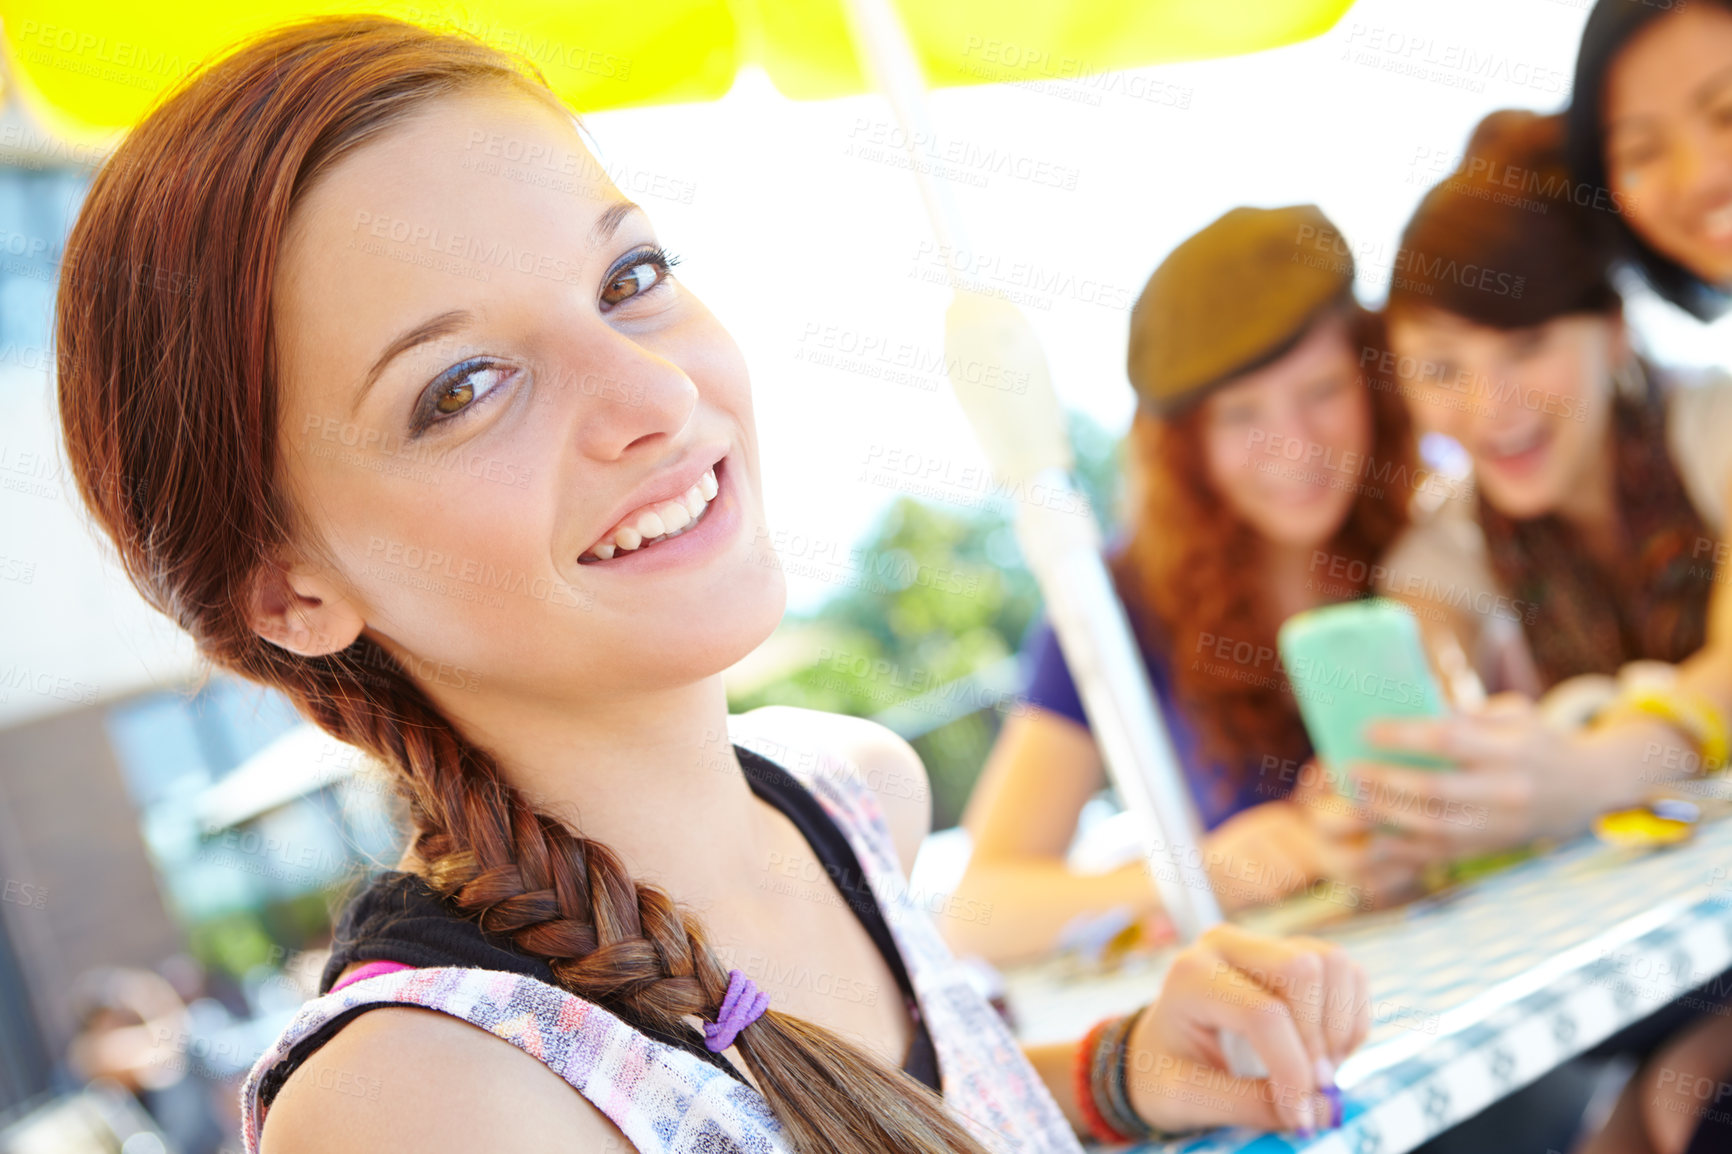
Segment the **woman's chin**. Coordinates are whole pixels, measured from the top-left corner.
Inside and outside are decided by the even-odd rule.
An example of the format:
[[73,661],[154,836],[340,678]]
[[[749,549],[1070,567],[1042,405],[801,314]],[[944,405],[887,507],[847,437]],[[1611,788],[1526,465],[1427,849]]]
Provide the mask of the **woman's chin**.
[[605,637],[594,636],[582,646],[591,653],[605,653],[613,689],[632,684],[649,689],[685,684],[721,673],[746,659],[772,636],[786,611],[786,579],[780,570],[753,564],[733,573],[733,578],[721,585],[721,595],[706,598],[700,606],[683,602],[649,615],[634,614],[621,618]]
[[1352,503],[1352,493],[1328,492],[1313,501],[1293,503],[1262,509],[1253,524],[1261,535],[1275,545],[1286,549],[1320,549],[1333,539],[1347,519]]
[[785,614],[787,595],[786,578],[778,567],[755,575],[750,593],[730,598],[728,608],[717,616],[725,619],[712,624],[706,631],[724,669],[739,663],[762,646],[775,632]]
[[1545,478],[1518,481],[1496,476],[1487,470],[1481,470],[1479,478],[1479,486],[1487,502],[1505,516],[1515,520],[1530,520],[1550,514],[1557,509],[1561,496]]

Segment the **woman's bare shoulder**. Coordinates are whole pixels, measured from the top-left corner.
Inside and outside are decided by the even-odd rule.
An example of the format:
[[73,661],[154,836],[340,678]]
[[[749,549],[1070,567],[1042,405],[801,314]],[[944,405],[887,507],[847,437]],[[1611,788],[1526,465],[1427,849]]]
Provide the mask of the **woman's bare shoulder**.
[[628,1154],[635,1149],[609,1119],[545,1065],[506,1041],[454,1016],[419,1007],[396,1006],[360,1013],[289,1076],[266,1114],[259,1154],[471,1154],[487,1150],[566,1149],[604,1154]]
[[850,778],[873,794],[890,827],[905,871],[911,870],[914,856],[931,827],[930,785],[923,762],[912,746],[888,727],[869,719],[793,706],[773,705],[730,716],[728,726],[732,740],[783,764],[794,776],[810,784],[812,778],[825,776]]

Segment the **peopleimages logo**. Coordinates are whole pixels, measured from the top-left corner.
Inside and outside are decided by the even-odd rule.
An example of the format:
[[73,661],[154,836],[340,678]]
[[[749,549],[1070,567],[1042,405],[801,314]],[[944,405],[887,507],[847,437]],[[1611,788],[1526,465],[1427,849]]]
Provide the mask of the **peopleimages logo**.
[[1341,60],[1475,92],[1484,92],[1488,82],[1497,82],[1533,90],[1550,96],[1567,97],[1571,88],[1569,76],[1562,70],[1539,65],[1473,44],[1441,41],[1427,34],[1354,22],[1348,33]]
[[1323,658],[1299,658],[1290,667],[1291,678],[1315,689],[1344,689],[1365,697],[1372,697],[1397,705],[1415,705],[1427,700],[1422,688],[1414,682],[1384,676],[1372,671],[1357,670],[1345,664],[1333,664]]
[[[338,446],[358,451],[346,463],[364,465],[375,457],[405,462],[431,469],[460,471],[470,476],[518,488],[527,488],[532,471],[526,466],[452,448],[433,448],[393,432],[309,412],[303,420],[302,433],[304,440],[324,442],[324,446],[313,444],[310,451],[317,457]],[[419,479],[431,480],[429,473]]]
[[1075,189],[1081,170],[999,145],[986,146],[966,139],[948,138],[924,132],[909,132],[894,123],[857,116],[844,154],[899,167],[914,167],[979,187],[986,186],[992,176],[1002,176],[1069,191]]
[[1061,298],[1128,311],[1134,296],[1128,287],[1098,280],[1072,270],[1049,268],[1025,260],[1010,260],[996,254],[922,241],[916,247],[916,265],[928,264],[957,273],[965,281],[974,281],[1030,296],[1026,301],[1014,295],[1005,297],[1015,303],[1048,302],[1039,307],[1049,308],[1052,300]]
[[[1588,410],[1583,399],[1523,385],[1519,381],[1507,378],[1495,380],[1473,370],[1366,346],[1359,357],[1362,372],[1375,366],[1375,373],[1381,377],[1393,376],[1402,386],[1402,395],[1418,397],[1432,404],[1441,399],[1457,409],[1477,401],[1496,407],[1517,405],[1530,410],[1581,422],[1587,420]],[[1457,394],[1456,398],[1442,398],[1417,391],[1421,387],[1430,390],[1444,390]],[[1486,415],[1493,415],[1493,410],[1481,410]]]
[[388,580],[380,566],[417,576],[431,583],[428,587],[440,592],[452,592],[437,585],[440,579],[468,587],[473,595],[465,598],[472,600],[486,592],[494,595],[487,603],[495,606],[503,604],[500,594],[510,594],[586,610],[593,607],[593,592],[576,588],[557,578],[498,567],[490,561],[460,557],[439,550],[377,536],[371,536],[365,553],[374,574]]
[[[1520,300],[1525,288],[1525,277],[1474,263],[1428,255],[1418,250],[1401,246],[1391,259],[1382,243],[1372,242],[1352,246],[1338,231],[1304,224],[1297,230],[1290,262],[1316,267],[1338,267],[1327,262],[1331,257],[1341,261],[1352,259],[1371,268],[1387,270],[1402,283],[1399,287],[1427,287],[1439,281],[1451,281],[1463,287]],[[1322,254],[1321,259],[1310,254]]]

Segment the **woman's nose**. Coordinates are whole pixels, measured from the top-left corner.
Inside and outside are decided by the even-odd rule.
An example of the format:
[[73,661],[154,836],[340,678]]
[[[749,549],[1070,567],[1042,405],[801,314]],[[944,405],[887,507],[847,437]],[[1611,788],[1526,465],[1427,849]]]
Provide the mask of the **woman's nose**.
[[574,394],[562,408],[572,423],[577,446],[587,455],[600,460],[615,460],[638,442],[664,435],[674,438],[689,422],[698,402],[698,388],[689,375],[677,364],[635,340],[610,328],[599,340],[587,343],[582,364],[561,374],[564,384]]

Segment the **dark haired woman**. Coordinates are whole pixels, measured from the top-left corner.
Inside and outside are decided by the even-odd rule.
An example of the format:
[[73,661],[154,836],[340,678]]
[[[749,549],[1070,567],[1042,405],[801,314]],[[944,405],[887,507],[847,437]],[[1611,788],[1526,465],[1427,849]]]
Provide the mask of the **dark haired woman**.
[[[1662,371],[1637,354],[1609,275],[1610,255],[1598,240],[1656,210],[1647,182],[1583,183],[1566,164],[1562,117],[1504,110],[1477,126],[1458,170],[1427,194],[1405,230],[1386,312],[1396,367],[1420,427],[1450,435],[1468,451],[1477,492],[1417,524],[1384,562],[1386,591],[1409,598],[1474,656],[1490,689],[1506,691],[1487,709],[1438,723],[1385,724],[1374,740],[1452,758],[1463,772],[1440,774],[1389,767],[1359,767],[1360,792],[1384,821],[1436,838],[1456,854],[1581,833],[1598,814],[1638,803],[1666,782],[1725,767],[1732,698],[1732,604],[1717,581],[1732,470],[1732,383],[1723,375]],[[1609,1126],[1587,1149],[1606,1154],[1681,1154],[1699,1113],[1668,1087],[1659,1070],[1724,1077],[1732,1068],[1732,1034],[1723,1015],[1713,1015],[1631,1082]],[[1703,998],[1691,997],[1622,1032],[1592,1055],[1645,1052]],[[1704,1125],[1696,1151],[1732,1149],[1732,1127]],[[1452,809],[1486,815],[1483,822],[1433,820]],[[1704,996],[1723,1000],[1724,976]]]
[[[94,182],[69,239],[57,308],[59,404],[71,464],[84,499],[143,595],[186,630],[212,662],[285,692],[310,720],[383,762],[406,797],[413,827],[407,853],[346,909],[319,991],[254,1068],[243,1091],[246,1149],[269,1154],[552,1149],[976,1152],[992,1148],[1076,1153],[1075,1125],[1112,1136],[1227,1121],[1302,1128],[1318,1124],[1319,1076],[1363,1034],[1369,1014],[1292,1012],[1300,997],[1366,1008],[1361,976],[1335,949],[1219,931],[1182,955],[1149,1012],[1104,1021],[1079,1045],[1019,1048],[906,893],[905,870],[927,822],[919,759],[881,727],[797,711],[753,719],[828,773],[800,777],[731,740],[721,673],[769,635],[784,607],[782,575],[751,555],[762,506],[749,377],[729,334],[675,278],[645,214],[604,178],[549,183],[540,165],[599,174],[566,110],[531,65],[482,44],[378,16],[318,19],[264,35],[189,78],[129,134]],[[1218,1098],[1173,1093],[1191,1070],[1219,1064],[1208,1039],[1221,1027],[1247,1035],[1277,1077],[1260,1085],[1227,1080]],[[633,383],[631,391],[572,388],[596,376]]]
[[[1229,910],[1271,901],[1320,882],[1342,906],[1370,905],[1414,889],[1427,850],[1321,814],[1308,801],[1327,797],[1288,683],[1276,656],[1275,629],[1294,611],[1367,594],[1373,564],[1404,526],[1416,459],[1401,398],[1375,375],[1382,352],[1374,319],[1352,297],[1353,251],[1316,206],[1234,209],[1179,245],[1154,272],[1132,312],[1128,370],[1140,402],[1129,433],[1130,519],[1110,563],[1207,836],[1204,852],[1220,900]],[[1025,644],[1027,709],[1008,718],[964,818],[974,846],[958,895],[995,909],[990,923],[951,921],[945,927],[956,947],[1002,961],[1049,950],[1075,918],[1132,916],[1158,928],[1159,898],[1139,860],[1109,871],[1073,867],[1066,859],[1084,804],[1106,783],[1101,758],[1054,632],[1042,621]]]
[[[1493,709],[1440,722],[1390,723],[1376,737],[1382,743],[1451,757],[1470,772],[1449,775],[1377,766],[1358,774],[1381,819],[1446,841],[1457,854],[1580,833],[1599,813],[1637,803],[1657,782],[1724,764],[1732,696],[1732,635],[1710,624],[1731,606],[1714,576],[1732,472],[1732,384],[1722,375],[1661,372],[1635,353],[1603,251],[1592,244],[1593,214],[1618,211],[1615,203],[1597,204],[1569,178],[1560,117],[1504,110],[1480,123],[1456,172],[1427,194],[1406,228],[1386,310],[1391,346],[1418,425],[1456,440],[1470,457],[1477,493],[1414,527],[1384,562],[1385,586],[1461,642],[1494,691],[1512,691]],[[1530,699],[1568,693],[1602,694],[1591,726],[1559,734]],[[1448,820],[1467,807],[1486,821]]]
[[1581,188],[1612,192],[1627,206],[1626,211],[1601,219],[1658,293],[1703,320],[1719,315],[1732,300],[1732,0],[1599,0],[1586,25],[1578,57],[1568,123],[1570,157]]
[[[1611,190],[1628,204],[1627,211],[1604,222],[1619,248],[1659,294],[1703,321],[1720,316],[1732,300],[1732,4],[1725,0],[1657,3],[1653,0],[1599,0],[1584,29],[1568,116],[1569,152],[1580,185]],[[1681,1097],[1676,1087],[1724,1083],[1732,1073],[1732,1032],[1723,1014],[1706,1016],[1632,1080],[1610,1123],[1586,1150],[1665,1154],[1732,1147],[1732,1127],[1725,1112],[1703,1122],[1692,1140],[1699,1104]]]

